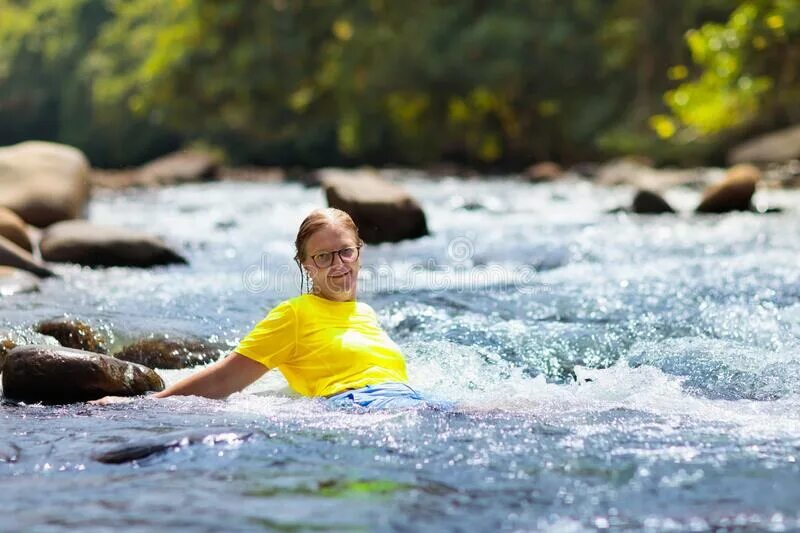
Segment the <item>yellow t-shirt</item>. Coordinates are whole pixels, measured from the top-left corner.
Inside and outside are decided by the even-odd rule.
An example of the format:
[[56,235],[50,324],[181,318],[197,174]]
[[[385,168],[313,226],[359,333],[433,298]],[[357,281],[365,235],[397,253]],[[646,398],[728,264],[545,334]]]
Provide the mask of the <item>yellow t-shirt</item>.
[[296,392],[309,396],[327,396],[348,389],[392,381],[407,382],[405,360],[400,349],[381,328],[374,310],[366,303],[358,301],[337,302],[311,294],[304,294],[278,303],[239,343],[234,351],[271,368],[278,368]]

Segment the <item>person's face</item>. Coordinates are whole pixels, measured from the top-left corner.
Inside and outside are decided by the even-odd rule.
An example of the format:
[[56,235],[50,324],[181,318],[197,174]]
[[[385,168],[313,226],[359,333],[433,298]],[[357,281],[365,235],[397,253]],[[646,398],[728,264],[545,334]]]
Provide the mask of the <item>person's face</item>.
[[[313,293],[330,300],[343,301],[355,299],[357,279],[360,264],[360,253],[357,259],[351,262],[344,262],[339,254],[333,254],[331,262],[329,266],[318,267],[312,258],[316,255],[348,248],[355,248],[358,244],[355,237],[351,231],[338,225],[327,225],[312,234],[305,244],[305,259],[303,263],[313,283]],[[318,263],[325,265],[322,261],[318,257]]]

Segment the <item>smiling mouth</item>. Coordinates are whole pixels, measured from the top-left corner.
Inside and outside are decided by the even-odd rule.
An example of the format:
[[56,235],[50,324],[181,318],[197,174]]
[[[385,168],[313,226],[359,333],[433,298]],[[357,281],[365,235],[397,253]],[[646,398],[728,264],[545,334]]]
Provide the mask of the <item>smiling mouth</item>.
[[347,276],[351,273],[350,272],[346,272],[341,274],[335,275],[329,275],[329,277],[335,279],[339,279]]

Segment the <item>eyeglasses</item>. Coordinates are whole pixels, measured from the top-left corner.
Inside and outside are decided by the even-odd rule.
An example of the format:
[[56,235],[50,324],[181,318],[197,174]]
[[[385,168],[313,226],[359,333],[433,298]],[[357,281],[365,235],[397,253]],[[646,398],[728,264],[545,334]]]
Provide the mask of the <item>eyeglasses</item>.
[[311,256],[311,259],[318,268],[326,268],[332,265],[334,256],[338,255],[340,259],[343,263],[350,263],[355,261],[358,259],[361,246],[357,246],[355,247],[348,247],[333,251],[316,254]]

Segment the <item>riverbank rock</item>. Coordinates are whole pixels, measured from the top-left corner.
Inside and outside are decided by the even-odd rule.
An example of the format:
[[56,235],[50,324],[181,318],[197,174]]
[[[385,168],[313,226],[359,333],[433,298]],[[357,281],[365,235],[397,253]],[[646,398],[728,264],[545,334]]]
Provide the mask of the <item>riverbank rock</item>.
[[140,167],[135,174],[136,183],[147,186],[168,185],[215,180],[220,168],[220,163],[217,157],[209,153],[198,150],[182,150],[158,158]]
[[139,340],[124,348],[113,356],[119,359],[143,365],[150,368],[169,369],[179,369],[192,367],[216,361],[221,355],[220,348],[200,341],[181,339],[155,338],[148,338]]
[[30,237],[28,233],[26,223],[15,213],[9,209],[4,207],[0,207],[0,236],[4,237],[26,251],[32,252],[33,248]]
[[778,163],[800,158],[800,124],[788,128],[753,138],[731,149],[728,154],[728,160],[729,164],[752,163]]
[[548,161],[544,161],[530,166],[524,171],[523,176],[526,180],[533,183],[552,182],[564,177],[564,169],[557,163]]
[[330,169],[321,176],[328,205],[345,211],[351,216],[358,227],[361,238],[368,243],[395,242],[429,235],[425,215],[419,204],[400,186],[380,178],[372,171],[346,171]]
[[631,211],[638,214],[653,214],[674,213],[675,211],[663,197],[654,191],[646,190],[639,190],[635,195],[631,207]]
[[40,246],[43,259],[55,262],[69,262],[94,267],[120,266],[145,267],[178,263],[187,263],[186,259],[171,249],[157,237],[135,230],[110,226],[98,225],[85,221],[67,221],[52,225],[43,233]]
[[694,186],[703,185],[707,180],[708,169],[699,168],[693,169],[656,169],[644,164],[636,159],[624,158],[609,161],[598,167],[594,180],[596,184],[606,186],[628,185],[643,190],[663,190],[679,186]]
[[707,188],[700,203],[696,209],[697,213],[723,213],[733,211],[745,211],[751,209],[751,200],[761,176],[760,170],[756,166],[743,164],[731,167],[723,180],[712,185]]
[[106,342],[104,338],[96,332],[87,324],[79,320],[66,318],[57,318],[38,323],[33,329],[37,332],[55,338],[61,346],[102,354],[107,354]]
[[33,292],[39,290],[38,278],[29,272],[10,267],[0,266],[0,297],[7,296],[19,293]]
[[26,222],[39,227],[45,227],[58,221],[82,217],[89,196],[90,189],[88,177],[89,162],[81,151],[69,146],[46,142],[30,141],[0,148],[0,206],[10,208]]
[[31,403],[61,404],[94,400],[107,395],[128,396],[163,390],[164,386],[163,380],[152,369],[99,354],[67,348],[38,345],[20,345],[9,351],[2,375],[3,391],[4,396],[11,399]]
[[18,246],[4,237],[0,236],[0,266],[4,266],[11,267],[29,272],[39,277],[49,277],[54,275],[54,272],[38,262],[29,252]]

